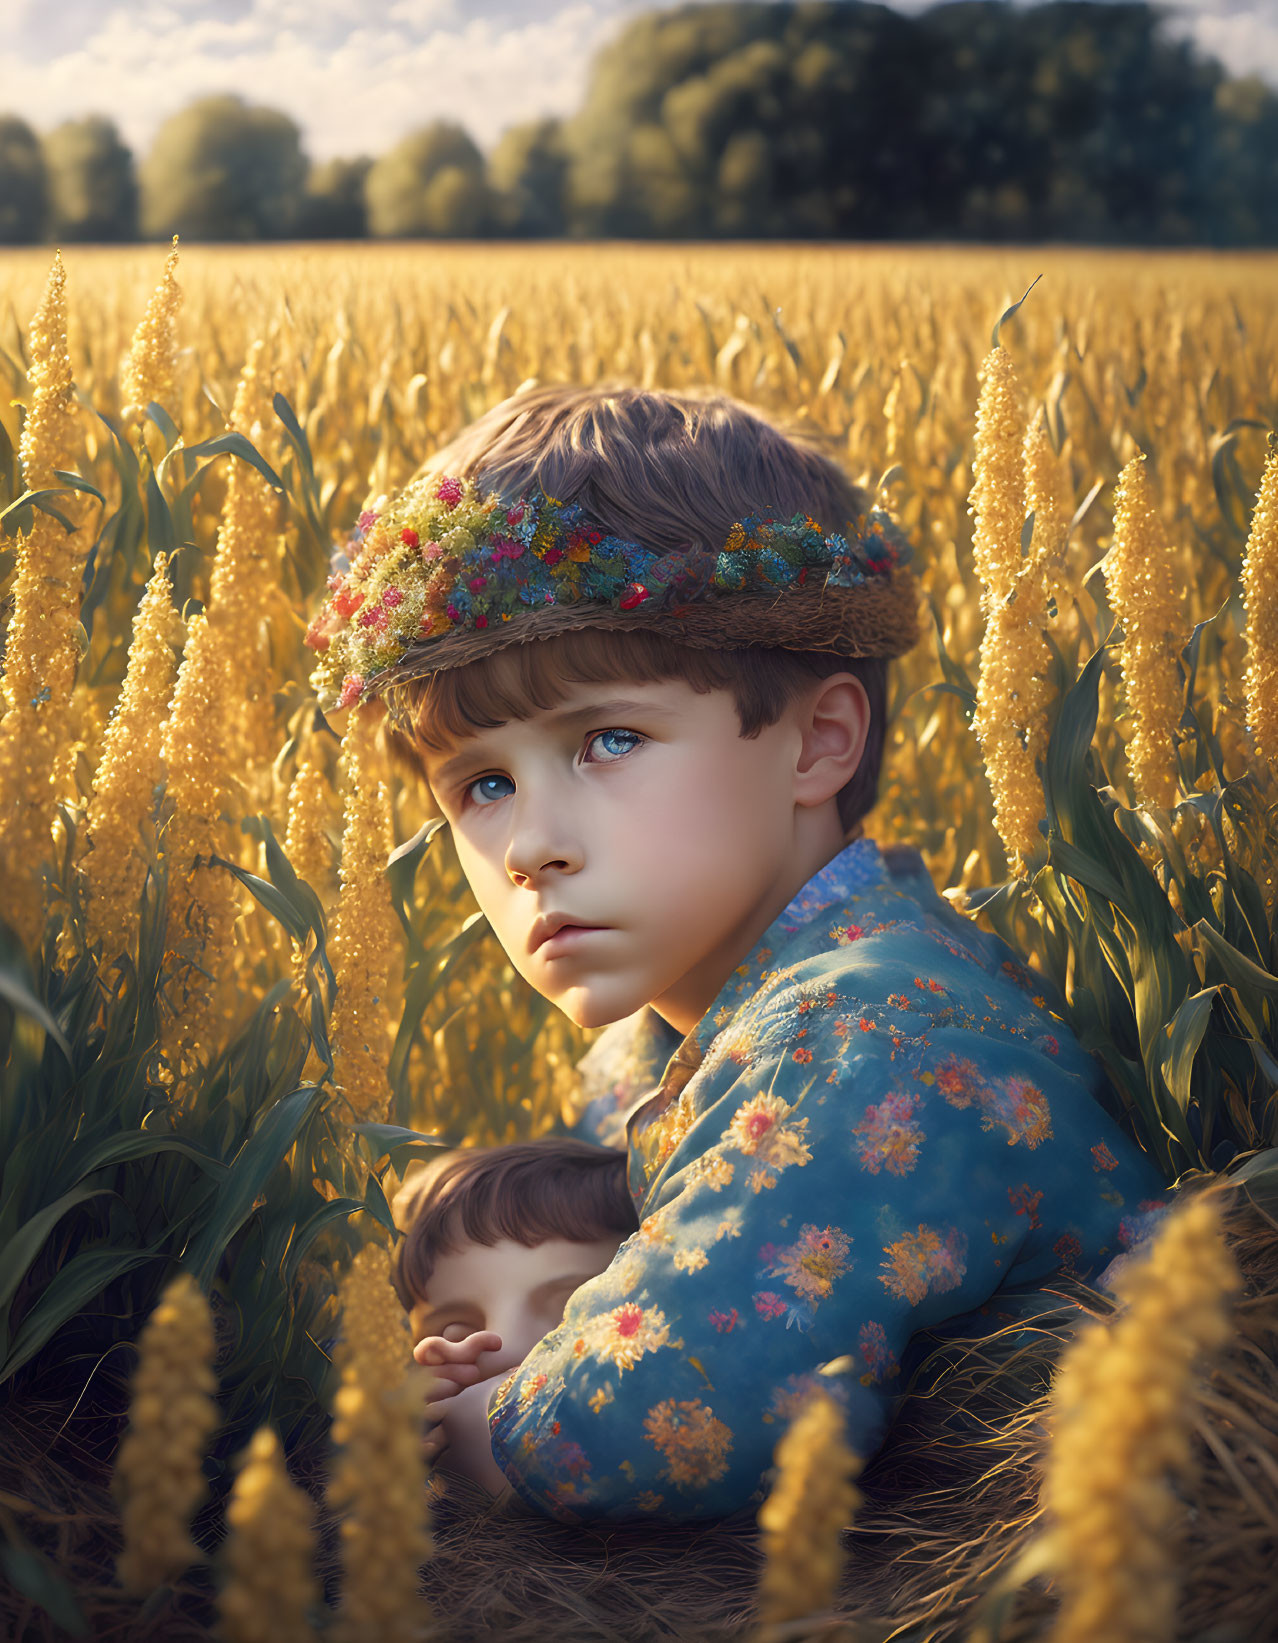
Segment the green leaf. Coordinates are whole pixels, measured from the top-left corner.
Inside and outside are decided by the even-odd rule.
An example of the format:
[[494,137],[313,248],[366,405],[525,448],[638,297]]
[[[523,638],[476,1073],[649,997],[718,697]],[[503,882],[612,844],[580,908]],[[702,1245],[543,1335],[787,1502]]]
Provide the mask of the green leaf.
[[145,414],[161,432],[165,445],[166,457],[181,440],[180,431],[164,407],[157,401],[152,401],[147,404]]
[[275,393],[273,400],[273,406],[284,427],[290,444],[295,452],[301,475],[301,497],[303,512],[309,529],[315,542],[326,554],[330,545],[329,533],[322,522],[321,514],[322,502],[317,493],[313,459],[307,437],[288,401],[282,393]]
[[283,393],[277,392],[273,398],[273,407],[284,426],[288,437],[297,454],[299,463],[306,478],[310,483],[314,483],[314,464],[307,437],[289,403]]
[[364,1207],[383,1227],[393,1235],[397,1235],[399,1231],[395,1224],[391,1209],[384,1192],[376,1176],[370,1175],[366,1183]]
[[[39,508],[59,521],[68,533],[72,533],[77,529],[76,525],[47,499],[63,495],[62,488],[48,488],[35,491],[26,491],[7,506],[0,514],[0,525],[11,515],[33,506]],[[26,529],[19,523],[19,529]]]
[[391,1124],[371,1123],[358,1123],[351,1128],[364,1139],[370,1163],[377,1164],[384,1158],[398,1171],[400,1158],[426,1156],[442,1150],[449,1150],[449,1143],[436,1133],[429,1134]]
[[21,1540],[15,1541],[7,1539],[0,1545],[0,1568],[13,1588],[31,1603],[43,1610],[56,1625],[76,1639],[88,1638],[90,1634],[87,1621],[70,1586],[44,1555]]
[[62,481],[65,486],[83,492],[92,496],[105,506],[106,502],[102,492],[80,475],[62,470],[54,469],[55,477]]
[[285,1285],[291,1288],[295,1280],[299,1266],[309,1247],[326,1227],[353,1214],[364,1213],[366,1207],[363,1201],[347,1196],[325,1201],[310,1217],[298,1222],[289,1243],[282,1269],[282,1277]]
[[314,1113],[325,1094],[319,1086],[303,1086],[277,1101],[266,1113],[236,1155],[219,1192],[215,1196],[211,1215],[184,1251],[181,1264],[206,1288],[231,1237],[245,1224],[269,1178],[293,1144],[301,1128]]
[[40,1350],[63,1324],[80,1313],[117,1278],[156,1256],[159,1246],[148,1249],[99,1247],[77,1252],[59,1269],[41,1291],[38,1298],[24,1316],[9,1353],[0,1369],[0,1382],[13,1375]]
[[1113,905],[1122,906],[1125,901],[1125,893],[1121,882],[1106,865],[1087,852],[1080,849],[1063,837],[1053,835],[1049,837],[1048,856],[1049,864],[1066,876],[1074,879],[1086,887],[1097,892]]
[[1255,964],[1224,938],[1206,919],[1198,921],[1192,928],[1205,942],[1217,959],[1229,985],[1240,991],[1255,990],[1268,997],[1278,998],[1278,978]]
[[234,429],[191,446],[182,446],[170,451],[161,464],[161,472],[171,459],[180,453],[184,459],[214,456],[226,453],[234,454],[257,470],[273,489],[283,495],[285,486],[277,473],[243,434]]
[[147,535],[152,564],[161,551],[171,559],[179,545],[170,509],[158,482],[155,470],[144,450]]
[[69,1065],[73,1064],[70,1045],[46,1006],[36,995],[30,969],[24,952],[15,940],[10,939],[0,929],[0,996],[15,1010],[35,1020],[58,1047]]
[[1001,327],[1014,316],[1042,276],[1040,273],[1027,289],[1022,298],[1005,310],[996,323],[993,330],[991,342],[991,348],[999,347],[999,334]]
[[0,1250],[0,1308],[8,1305],[51,1232],[63,1215],[78,1204],[99,1196],[118,1196],[107,1187],[77,1186],[30,1216]]
[[1192,1068],[1209,1023],[1213,1002],[1220,989],[1213,986],[1193,994],[1183,1002],[1163,1029],[1166,1040],[1161,1059],[1161,1072],[1169,1090],[1182,1113],[1187,1113],[1190,1101]]
[[197,1164],[206,1173],[219,1178],[227,1174],[227,1165],[207,1150],[183,1138],[161,1131],[129,1130],[107,1137],[75,1165],[82,1177],[109,1166],[169,1152],[185,1157]]
[[332,973],[325,946],[326,924],[322,903],[312,887],[299,877],[276,838],[269,818],[262,814],[243,819],[241,830],[260,839],[264,844],[271,883],[283,894],[293,909],[316,934],[321,960],[332,982]]
[[1236,1169],[1232,1169],[1220,1179],[1230,1184],[1244,1185],[1249,1198],[1272,1216],[1278,1217],[1278,1148],[1267,1148],[1257,1153]]
[[272,883],[226,859],[211,854],[207,859],[211,865],[225,867],[253,894],[255,898],[285,929],[294,940],[304,943],[311,926],[309,920],[295,908],[286,895]]

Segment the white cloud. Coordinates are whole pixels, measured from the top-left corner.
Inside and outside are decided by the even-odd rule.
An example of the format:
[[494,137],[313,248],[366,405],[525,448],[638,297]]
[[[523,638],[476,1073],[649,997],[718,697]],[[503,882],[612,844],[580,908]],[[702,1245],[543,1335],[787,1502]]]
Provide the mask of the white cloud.
[[[143,0],[98,11],[95,22],[71,48],[54,53],[8,53],[0,72],[0,108],[24,116],[39,130],[90,111],[110,114],[135,152],[144,153],[161,121],[200,95],[229,91],[288,112],[302,128],[312,158],[382,152],[412,128],[439,117],[457,120],[487,149],[508,124],[574,108],[581,98],[592,55],[627,11],[641,9],[643,0],[562,0],[542,18],[523,13],[513,22],[470,15],[453,0],[252,0],[249,6],[211,9],[195,0]],[[22,0],[0,0],[2,9]]]
[[1169,35],[1192,38],[1203,55],[1216,57],[1231,73],[1239,76],[1256,74],[1278,86],[1278,9],[1273,0],[1191,0],[1172,0],[1181,14],[1168,24]]

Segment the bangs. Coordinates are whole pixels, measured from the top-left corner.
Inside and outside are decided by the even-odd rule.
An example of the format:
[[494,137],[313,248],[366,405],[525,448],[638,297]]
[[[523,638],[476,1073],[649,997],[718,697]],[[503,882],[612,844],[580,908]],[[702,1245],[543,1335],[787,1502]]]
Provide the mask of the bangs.
[[698,651],[653,633],[613,634],[597,629],[580,629],[531,643],[514,644],[463,667],[450,669],[398,686],[388,702],[413,742],[433,752],[441,752],[481,730],[498,728],[506,722],[526,719],[558,706],[576,684],[658,683],[678,677],[700,693],[731,687],[735,675],[727,652]]
[[530,1142],[466,1149],[438,1160],[421,1172],[405,1204],[396,1199],[396,1219],[408,1225],[392,1260],[392,1280],[406,1312],[424,1298],[438,1256],[458,1253],[467,1242],[490,1247],[505,1239],[531,1248],[553,1239],[589,1243],[613,1235],[627,1235],[638,1228],[638,1217],[626,1183],[627,1153],[570,1137],[543,1137]]

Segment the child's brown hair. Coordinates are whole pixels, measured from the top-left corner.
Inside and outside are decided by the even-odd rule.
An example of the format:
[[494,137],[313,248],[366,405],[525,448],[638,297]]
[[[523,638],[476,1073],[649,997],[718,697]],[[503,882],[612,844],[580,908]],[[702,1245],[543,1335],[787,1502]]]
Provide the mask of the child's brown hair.
[[[734,522],[752,513],[813,515],[826,531],[840,530],[869,509],[871,500],[833,460],[804,437],[726,395],[648,391],[627,384],[586,387],[546,384],[523,389],[484,414],[432,457],[421,471],[473,478],[478,486],[512,496],[535,484],[557,500],[579,502],[602,529],[663,553],[692,545],[718,552]],[[557,705],[564,684],[682,679],[697,692],[731,690],[744,739],[777,722],[790,701],[815,680],[846,671],[861,681],[869,700],[871,726],[859,768],[836,797],[842,826],[849,833],[875,803],[885,735],[887,660],[759,646],[723,651],[683,645],[653,632],[618,633],[586,628],[530,644],[514,644],[474,662],[394,687],[409,742],[437,752],[481,729],[493,728]]]
[[491,1247],[505,1237],[531,1248],[552,1238],[589,1242],[638,1230],[638,1217],[626,1183],[627,1154],[570,1137],[548,1137],[527,1142],[461,1149],[426,1167],[396,1203],[397,1217],[406,1230],[392,1260],[392,1281],[406,1312],[423,1299],[438,1255],[456,1253],[464,1241]]

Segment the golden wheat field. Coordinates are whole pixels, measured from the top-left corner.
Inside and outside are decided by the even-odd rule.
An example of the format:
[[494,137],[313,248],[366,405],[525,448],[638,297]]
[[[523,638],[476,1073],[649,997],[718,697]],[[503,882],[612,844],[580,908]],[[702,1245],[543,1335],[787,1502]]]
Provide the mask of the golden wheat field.
[[[72,249],[7,252],[0,264],[0,553],[6,650],[0,741],[0,885],[6,926],[7,1144],[23,1146],[24,1185],[0,1205],[0,1251],[43,1211],[28,1185],[45,1167],[49,1203],[90,1177],[60,1175],[67,1137],[108,1122],[119,1067],[137,1064],[136,1131],[167,1124],[237,1164],[272,1121],[280,1143],[236,1213],[211,1208],[180,1259],[186,1278],[131,1303],[154,1318],[118,1472],[125,1502],[118,1588],[195,1627],[201,1591],[182,1595],[205,1453],[221,1420],[238,1469],[218,1583],[226,1639],[423,1636],[411,1571],[431,1550],[425,1518],[379,1518],[378,1491],[412,1490],[417,1457],[401,1387],[404,1324],[346,1278],[356,1318],[334,1388],[320,1382],[352,1247],[335,1245],[339,1212],[367,1211],[376,1237],[352,1272],[385,1277],[386,1205],[412,1148],[384,1125],[484,1143],[542,1134],[573,1097],[573,1065],[591,1040],[524,985],[486,932],[444,835],[386,861],[433,817],[429,793],[359,711],[333,729],[315,709],[305,637],[336,548],[368,499],[390,491],[478,414],[532,381],[720,389],[821,441],[906,529],[927,607],[920,646],[893,671],[892,718],[872,836],[918,845],[938,886],[1053,976],[1133,1128],[1173,1182],[1200,1187],[1243,1164],[1276,1195],[1278,832],[1270,764],[1278,753],[1278,257],[1014,248],[443,244],[434,246]],[[1200,1195],[1060,1370],[1042,1503],[913,1583],[894,1620],[846,1637],[1159,1641],[1227,1615],[1219,1643],[1259,1638],[1273,1611],[1258,1572],[1275,1526],[1273,1243],[1227,1244],[1218,1212]],[[861,1502],[818,1402],[791,1428],[766,1514],[759,1636],[807,1636],[796,1620],[836,1606],[840,1534]],[[77,1249],[28,1234],[0,1349],[14,1410],[47,1348],[102,1291],[57,1281]],[[321,1393],[336,1413],[332,1508],[345,1514],[345,1585],[330,1630],[319,1630],[306,1505],[286,1479],[277,1432],[306,1449]],[[4,1476],[0,1528],[75,1600],[125,1626],[81,1553],[36,1531],[72,1507]],[[200,1286],[246,1319],[292,1285],[310,1286],[298,1337],[221,1350]],[[53,1587],[28,1580],[8,1611],[19,1637],[40,1638]],[[1063,1598],[1011,1624],[1010,1593],[1047,1574]],[[1245,1292],[1262,1368],[1247,1380],[1230,1305]],[[962,1588],[984,1605],[961,1633],[936,1594]],[[180,1395],[190,1421],[147,1433],[143,1411]],[[142,1033],[112,1025],[163,972]],[[176,1199],[163,1198],[144,1240],[153,1253]],[[399,1578],[372,1551],[389,1543],[399,1552]],[[242,1236],[252,1214],[267,1256]]]

